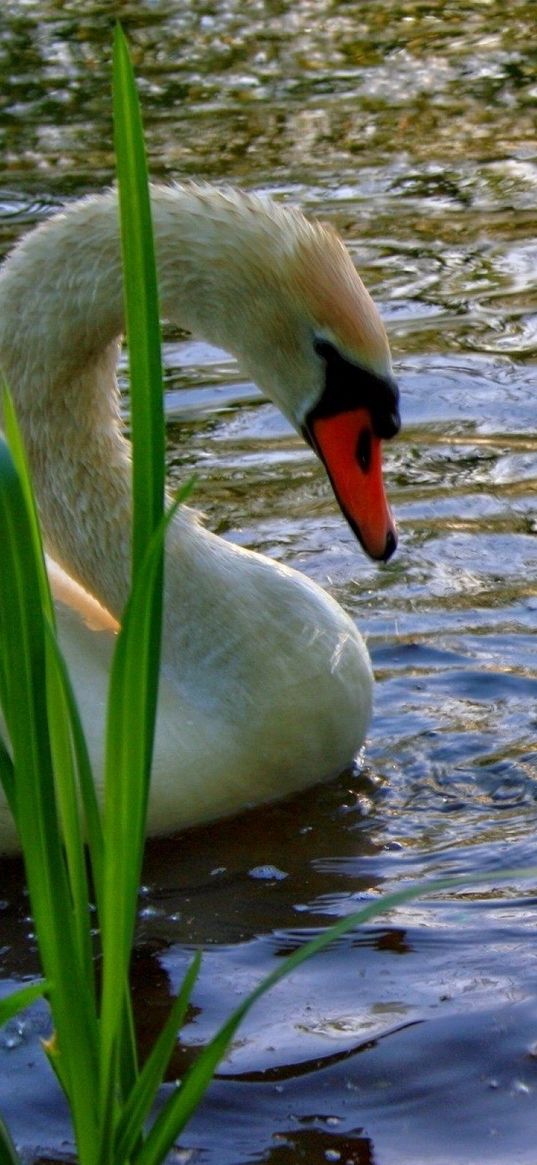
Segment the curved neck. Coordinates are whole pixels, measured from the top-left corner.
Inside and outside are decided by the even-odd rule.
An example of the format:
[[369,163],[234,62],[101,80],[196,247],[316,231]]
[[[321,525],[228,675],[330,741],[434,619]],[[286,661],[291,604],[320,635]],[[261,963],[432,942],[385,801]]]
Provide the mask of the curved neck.
[[[48,549],[64,568],[118,617],[123,609],[129,586],[131,499],[129,447],[122,434],[116,378],[118,339],[123,330],[123,302],[117,200],[113,193],[81,201],[37,229],[14,250],[0,277],[0,364],[13,394],[28,452]],[[278,282],[278,267],[289,253],[290,238],[277,229],[278,210],[269,210],[261,200],[194,187],[152,190],[152,201],[162,315],[238,356],[246,369],[252,366],[248,349],[252,334],[259,340],[256,319],[261,249],[269,250],[275,288]]]

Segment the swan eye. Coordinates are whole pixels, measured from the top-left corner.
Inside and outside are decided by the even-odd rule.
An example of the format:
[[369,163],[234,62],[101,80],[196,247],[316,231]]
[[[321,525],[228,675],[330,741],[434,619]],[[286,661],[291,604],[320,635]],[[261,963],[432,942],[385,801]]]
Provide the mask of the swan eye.
[[371,463],[372,447],[372,440],[370,428],[364,428],[361,432],[356,445],[356,459],[361,469],[365,474],[369,471]]
[[337,354],[337,349],[330,342],[315,336],[313,343],[314,350],[326,363]]
[[[320,337],[314,337],[313,348],[324,364],[324,390],[310,416],[332,416],[359,408],[366,408],[370,415],[374,434],[381,439],[389,439],[399,431],[400,425],[398,388],[390,373],[385,377],[378,376],[341,353],[333,343]],[[366,437],[360,454],[357,447],[357,458],[369,459],[371,453],[366,448]]]

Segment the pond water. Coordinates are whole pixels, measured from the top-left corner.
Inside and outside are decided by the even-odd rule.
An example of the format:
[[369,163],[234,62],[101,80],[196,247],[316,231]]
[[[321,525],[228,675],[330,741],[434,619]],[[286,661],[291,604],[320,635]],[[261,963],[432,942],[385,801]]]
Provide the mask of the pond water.
[[[401,908],[341,941],[279,986],[254,1009],[173,1160],[218,1165],[345,1163],[351,1165],[535,1164],[537,1123],[537,893],[535,881],[500,872],[534,863],[537,822],[537,366],[537,186],[535,5],[521,0],[427,3],[423,0],[283,0],[121,4],[4,0],[1,17],[0,240],[3,249],[60,201],[112,181],[109,76],[112,17],[120,13],[130,37],[144,103],[153,176],[228,179],[296,203],[338,227],[387,321],[402,398],[404,432],[386,451],[386,479],[401,533],[399,552],[386,567],[367,563],[340,516],[316,459],[224,354],[170,332],[165,344],[170,477],[177,482],[198,473],[197,504],[218,533],[301,569],[329,589],[352,614],[367,638],[377,677],[375,714],[362,769],[290,802],[148,846],[134,970],[143,1038],[152,1038],[196,946],[206,952],[192,1011],[170,1070],[172,1080],[243,994],[284,955],[332,920],[420,877],[465,873],[469,885]],[[0,1110],[28,1162],[73,1159],[72,1138],[62,1100],[39,1047],[46,1019],[39,1006],[0,1032]],[[0,862],[0,993],[37,970],[20,862]],[[486,888],[470,880],[483,871],[499,871]]]

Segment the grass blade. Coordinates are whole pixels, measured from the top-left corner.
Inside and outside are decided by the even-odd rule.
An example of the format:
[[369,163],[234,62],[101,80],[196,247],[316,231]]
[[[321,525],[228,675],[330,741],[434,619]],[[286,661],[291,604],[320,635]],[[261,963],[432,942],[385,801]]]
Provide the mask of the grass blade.
[[104,843],[100,808],[97,801],[87,744],[70,677],[56,638],[48,628],[48,647],[53,659],[53,665],[56,670],[64,704],[64,714],[69,725],[71,745],[73,752],[90,853],[93,877],[98,899],[102,893],[102,876]]
[[[13,817],[15,817],[15,775],[13,761],[3,738],[0,735],[0,784],[4,791],[5,797]],[[0,690],[2,686],[0,683]]]
[[178,502],[168,513],[153,537],[127,605],[113,660],[110,687],[110,704],[114,711],[107,725],[107,764],[110,777],[107,781],[104,825],[106,862],[105,867],[105,890],[102,921],[102,937],[104,958],[102,1003],[103,1059],[105,1065],[112,1053],[112,1045],[118,1034],[117,1020],[119,1004],[127,977],[135,921],[143,846],[148,788],[144,750],[147,715],[147,672],[143,664],[150,649],[152,592],[159,585],[162,548],[167,527],[177,509]]
[[[54,634],[55,614],[45,562],[38,515],[24,446],[10,393],[5,386],[3,394],[3,408],[6,434],[23,495],[37,572],[45,639],[47,723],[50,744],[52,769],[55,775],[54,787],[62,829],[62,837],[66,852],[71,892],[81,964],[91,966],[91,949],[88,919],[88,891],[83,843],[81,834],[77,785],[77,770],[84,778],[85,802],[88,802],[88,786],[93,787],[92,777],[88,776],[89,760],[82,746],[80,721],[64,662]],[[2,756],[5,782],[6,777],[6,756]],[[12,784],[11,795],[13,799],[15,789]],[[95,843],[97,849],[99,839],[97,835]]]
[[114,45],[114,110],[115,142],[122,225],[122,245],[126,319],[132,406],[131,422],[134,452],[133,471],[133,575],[142,562],[149,540],[162,515],[164,500],[165,439],[162,382],[160,318],[145,151],[138,96],[126,41],[121,28],[117,26]]
[[73,751],[73,738],[71,730],[69,697],[62,682],[66,678],[60,663],[60,653],[53,632],[47,622],[45,637],[47,660],[47,708],[50,745],[53,769],[55,778],[54,785],[58,808],[59,826],[64,847],[72,909],[73,935],[81,968],[86,968],[93,992],[93,955],[88,913],[89,892],[83,838],[81,826],[75,755]]
[[175,1000],[169,1015],[129,1097],[117,1129],[115,1151],[117,1161],[128,1160],[134,1149],[141,1130],[144,1126],[153,1105],[176,1041],[177,1034],[183,1024],[185,1015],[199,971],[201,963],[201,955],[197,953],[183,980],[179,994]]
[[[116,646],[109,690],[105,785],[103,895],[101,905],[103,968],[101,1023],[101,1151],[103,1164],[111,1158],[111,1136],[115,1108],[135,1084],[136,1068],[131,1008],[126,989],[145,833],[145,823],[159,679],[163,565],[163,535],[158,541],[148,570],[145,566],[148,545],[162,518],[164,499],[164,455],[165,445],[159,311],[149,195],[139,103],[125,37],[118,26],[114,44],[114,117],[123,262],[125,312],[129,353],[133,455],[132,591]],[[137,587],[140,577],[146,588],[143,596]]]
[[[310,958],[353,929],[405,903],[442,890],[468,886],[475,883],[490,883],[492,875],[489,871],[483,875],[466,875],[436,879],[425,884],[415,885],[382,897],[359,911],[341,920],[289,956],[272,972],[261,981],[232,1014],[197,1058],[177,1090],[169,1099],[157,1117],[140,1152],[135,1158],[135,1165],[160,1165],[191,1118],[204,1095],[241,1022],[252,1007],[268,990]],[[526,870],[516,870],[516,876],[536,877],[537,869],[533,867]],[[514,875],[514,871],[503,871],[495,876],[506,881]]]
[[5,1124],[0,1115],[0,1165],[21,1165],[21,1160],[17,1154],[16,1150]]
[[16,416],[12,398],[4,381],[2,399],[5,434],[14,463],[17,470],[25,501],[36,560],[41,562],[42,566],[38,573],[41,594],[42,608],[51,624],[55,626],[55,616],[48,576],[46,569],[38,513],[32,487],[28,463],[22,437]]
[[41,577],[44,568],[42,556],[36,547],[27,497],[7,444],[0,439],[0,542],[3,556],[0,577],[0,653],[5,660],[17,661],[15,666],[0,669],[0,696],[11,743],[16,776],[13,800],[25,861],[27,879],[44,972],[50,985],[49,990],[65,1071],[72,1090],[73,1116],[77,1138],[83,1143],[95,1138],[93,1099],[95,1086],[96,1018],[91,1002],[90,986],[79,961],[78,928],[72,927],[73,905],[62,849],[49,732],[47,702],[48,668],[47,638],[49,622],[42,608],[44,586]]
[[31,984],[19,989],[0,1000],[0,1027],[6,1023],[17,1014],[23,1010],[45,994],[48,986],[46,980],[39,980],[38,982]]

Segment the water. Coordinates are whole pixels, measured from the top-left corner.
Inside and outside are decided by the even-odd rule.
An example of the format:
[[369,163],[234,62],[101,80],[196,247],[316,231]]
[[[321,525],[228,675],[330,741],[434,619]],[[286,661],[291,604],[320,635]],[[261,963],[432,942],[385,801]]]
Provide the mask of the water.
[[[344,1162],[356,1165],[535,1163],[537,1044],[535,879],[497,876],[485,889],[471,875],[533,864],[537,818],[537,431],[536,418],[537,250],[534,7],[531,3],[334,3],[162,3],[121,5],[142,86],[153,175],[162,179],[192,175],[254,185],[300,205],[339,228],[387,321],[403,400],[403,434],[386,450],[387,480],[402,536],[397,557],[386,567],[367,563],[338,514],[323,475],[311,453],[224,354],[168,332],[165,347],[170,477],[177,482],[198,473],[197,503],[217,532],[303,570],[331,590],[356,619],[368,639],[377,677],[376,711],[362,770],[284,804],[148,847],[134,970],[142,1039],[151,1039],[196,945],[207,950],[194,1005],[169,1072],[173,1080],[238,999],[282,956],[330,921],[422,876],[468,874],[468,886],[421,900],[346,938],[281,985],[252,1012],[196,1119],[182,1137],[179,1161],[231,1165]],[[5,246],[63,199],[112,181],[109,81],[111,6],[43,3],[4,0],[1,43],[4,104],[0,113],[0,239]],[[0,1110],[30,1161],[73,1158],[66,1114],[39,1047],[46,1018],[38,1007],[4,1032],[0,1046]],[[36,961],[20,865],[3,862],[0,895],[1,993],[35,971]]]

